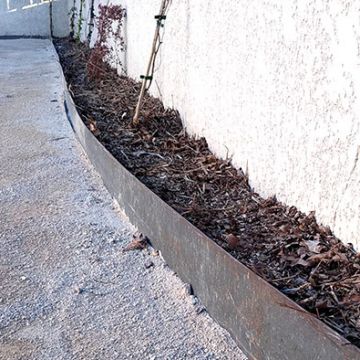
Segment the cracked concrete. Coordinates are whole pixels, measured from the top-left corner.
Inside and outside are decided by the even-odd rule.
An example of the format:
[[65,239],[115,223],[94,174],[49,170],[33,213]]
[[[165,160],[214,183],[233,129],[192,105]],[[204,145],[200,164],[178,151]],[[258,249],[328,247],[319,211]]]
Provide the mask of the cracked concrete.
[[208,359],[244,359],[244,356],[229,335],[204,312],[198,313],[199,305],[196,298],[188,294],[185,285],[153,251],[123,252],[123,248],[130,240],[135,229],[124,219],[103,186],[101,180],[91,167],[75,138],[65,115],[62,102],[62,85],[55,53],[51,43],[46,40],[0,40],[0,149],[0,360],[25,359]]

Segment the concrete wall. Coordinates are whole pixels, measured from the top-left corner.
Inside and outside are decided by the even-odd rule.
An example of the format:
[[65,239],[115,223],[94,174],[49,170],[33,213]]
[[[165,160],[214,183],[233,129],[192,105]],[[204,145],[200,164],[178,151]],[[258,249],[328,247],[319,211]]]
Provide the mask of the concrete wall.
[[[277,1],[271,0],[228,0],[218,1],[196,0],[173,0],[166,22],[166,32],[160,58],[161,66],[155,77],[162,94],[153,86],[153,94],[161,96],[166,106],[178,108],[189,132],[206,138],[213,151],[220,156],[232,155],[234,165],[248,170],[252,186],[265,197],[276,194],[279,200],[307,212],[315,209],[319,221],[330,226],[344,242],[351,242],[360,248],[360,166],[358,162],[360,150],[360,64],[360,1],[300,0]],[[153,17],[158,11],[161,0],[113,0],[127,7],[127,73],[137,79],[144,71],[149,54],[155,24]]]
[[[0,0],[0,36],[37,36],[50,37],[50,0]],[[68,4],[68,0],[52,0],[53,35],[61,37],[68,35],[69,31],[68,20],[68,13],[69,9]]]

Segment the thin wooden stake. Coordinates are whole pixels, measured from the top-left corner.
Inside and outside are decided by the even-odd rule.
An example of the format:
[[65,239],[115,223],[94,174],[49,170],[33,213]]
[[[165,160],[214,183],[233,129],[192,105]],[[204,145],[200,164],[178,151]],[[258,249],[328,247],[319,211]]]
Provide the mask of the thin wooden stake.
[[[142,84],[140,93],[135,112],[132,122],[134,126],[139,124],[139,119],[140,111],[143,100],[145,93],[149,76],[152,66],[154,62],[154,58],[156,55],[157,43],[159,39],[161,24],[161,20],[158,20],[157,23],[154,36],[151,53],[146,72],[144,77],[142,80]],[[168,0],[162,0],[162,1],[159,13],[160,16],[164,16],[167,6]]]

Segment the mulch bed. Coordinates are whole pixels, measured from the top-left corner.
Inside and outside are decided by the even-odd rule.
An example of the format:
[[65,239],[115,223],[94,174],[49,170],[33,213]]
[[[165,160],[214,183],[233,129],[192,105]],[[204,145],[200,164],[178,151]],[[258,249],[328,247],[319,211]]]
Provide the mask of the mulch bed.
[[185,132],[178,112],[164,107],[158,99],[146,95],[139,127],[132,127],[131,120],[141,85],[128,77],[121,76],[103,64],[101,79],[90,80],[87,75],[86,65],[90,54],[90,49],[67,38],[55,41],[70,91],[85,123],[102,144],[130,171],[148,187],[188,220],[244,264],[307,310],[323,321],[354,344],[360,347],[360,256],[350,244],[343,244],[332,233],[330,229],[317,223],[313,212],[307,215],[293,207],[289,207],[277,201],[275,197],[264,199],[251,189],[248,179],[242,170],[233,168],[230,159],[221,160],[212,154],[205,140],[192,138]]

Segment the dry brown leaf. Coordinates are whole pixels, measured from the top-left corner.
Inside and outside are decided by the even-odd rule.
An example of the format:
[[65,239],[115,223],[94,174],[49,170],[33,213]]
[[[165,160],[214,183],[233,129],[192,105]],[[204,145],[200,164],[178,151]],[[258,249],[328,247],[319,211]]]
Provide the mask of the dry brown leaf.
[[226,236],[226,241],[230,249],[234,249],[238,247],[240,244],[240,239],[236,236],[232,234],[230,234]]
[[138,250],[142,250],[146,248],[148,242],[146,237],[144,237],[141,233],[137,233],[133,235],[133,240],[126,246],[123,249],[124,252],[129,251]]
[[346,305],[351,305],[358,304],[360,307],[360,294],[353,294],[343,299],[343,302],[342,300],[341,304]]

